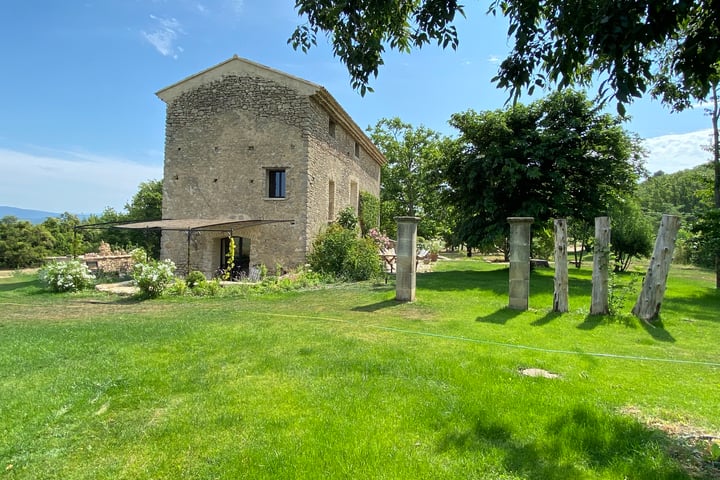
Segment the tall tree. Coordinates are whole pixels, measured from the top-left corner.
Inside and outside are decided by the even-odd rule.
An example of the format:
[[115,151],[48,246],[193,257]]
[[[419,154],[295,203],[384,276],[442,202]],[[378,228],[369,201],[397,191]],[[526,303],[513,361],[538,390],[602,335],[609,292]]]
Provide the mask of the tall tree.
[[398,118],[380,120],[369,132],[371,138],[388,160],[382,170],[381,199],[381,227],[389,234],[394,236],[396,227],[394,217],[399,216],[421,216],[417,234],[428,239],[445,233],[446,212],[440,205],[440,188],[435,174],[443,158],[443,144],[446,140],[437,132],[422,126],[414,127]]
[[[720,38],[716,21],[720,16],[720,3],[716,0],[602,0],[596,1],[568,0],[491,0],[488,13],[504,15],[509,21],[508,36],[514,40],[513,49],[501,64],[494,80],[499,87],[508,88],[514,99],[523,91],[555,84],[561,87],[590,84],[600,75],[600,95],[617,98],[620,112],[624,111],[623,104],[641,96],[658,83],[656,71],[668,48],[672,49],[671,73],[684,85],[693,85],[706,95],[710,91],[711,81],[720,58]],[[455,0],[378,1],[374,0],[295,0],[297,12],[307,20],[295,30],[288,42],[305,51],[316,43],[317,33],[326,33],[330,38],[334,53],[347,67],[355,87],[365,94],[371,75],[377,76],[386,48],[407,52],[433,42],[445,47],[457,48],[459,39],[453,23],[458,16],[464,16],[463,6]]]
[[566,218],[589,222],[596,216],[607,215],[611,205],[620,198],[633,192],[642,169],[642,154],[638,141],[621,127],[620,119],[598,112],[584,94],[566,90],[527,106],[518,104],[508,109],[477,113],[472,111],[453,115],[450,123],[462,133],[456,144],[456,150],[445,165],[449,199],[462,214],[459,230],[462,237],[470,246],[482,246],[505,235],[507,227],[506,218],[512,216],[531,216],[539,220]]
[[46,256],[51,253],[53,242],[52,236],[43,225],[35,225],[25,220],[19,220],[13,216],[7,216],[0,219],[0,267],[15,269],[41,265]]

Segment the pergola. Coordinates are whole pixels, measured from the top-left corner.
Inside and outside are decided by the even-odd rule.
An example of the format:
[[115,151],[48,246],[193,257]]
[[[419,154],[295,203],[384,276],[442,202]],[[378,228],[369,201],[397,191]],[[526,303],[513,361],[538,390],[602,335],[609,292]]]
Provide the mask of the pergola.
[[189,269],[190,264],[191,238],[194,233],[207,232],[224,232],[232,237],[235,230],[273,223],[294,223],[294,220],[282,219],[284,220],[252,219],[241,220],[234,218],[218,218],[212,219],[189,218],[185,219],[167,219],[124,222],[112,222],[75,226],[75,235],[78,229],[107,229],[114,228],[135,230],[148,232],[153,231],[168,231],[187,232],[187,264]]

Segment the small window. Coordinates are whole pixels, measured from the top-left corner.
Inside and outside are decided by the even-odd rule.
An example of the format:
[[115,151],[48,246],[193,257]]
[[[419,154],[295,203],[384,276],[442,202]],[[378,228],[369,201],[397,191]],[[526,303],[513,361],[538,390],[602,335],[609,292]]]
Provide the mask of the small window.
[[328,129],[329,135],[334,138],[336,137],[336,123],[331,119],[329,120]]
[[268,171],[268,198],[286,198],[286,171],[283,169],[273,169]]
[[330,179],[328,187],[328,221],[331,222],[334,220],[335,214],[335,182]]
[[354,147],[354,154],[356,158],[359,158],[360,156],[360,146],[358,142],[355,142]]
[[353,208],[356,213],[359,211],[359,206],[358,183],[355,181],[351,181],[350,186],[350,204],[351,208]]

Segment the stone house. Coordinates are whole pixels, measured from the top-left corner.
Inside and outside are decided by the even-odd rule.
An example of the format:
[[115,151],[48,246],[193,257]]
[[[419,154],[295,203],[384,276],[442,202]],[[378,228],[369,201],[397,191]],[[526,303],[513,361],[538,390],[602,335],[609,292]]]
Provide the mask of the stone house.
[[209,276],[226,265],[231,237],[235,244],[235,265],[246,272],[250,266],[263,264],[273,271],[279,265],[286,269],[304,264],[316,235],[345,207],[358,208],[360,192],[366,191],[376,196],[380,195],[380,170],[386,160],[371,141],[324,87],[235,56],[230,59],[161,90],[156,95],[166,103],[166,130],[162,219],[151,226],[162,230],[161,257],[173,259],[181,274],[197,269]]

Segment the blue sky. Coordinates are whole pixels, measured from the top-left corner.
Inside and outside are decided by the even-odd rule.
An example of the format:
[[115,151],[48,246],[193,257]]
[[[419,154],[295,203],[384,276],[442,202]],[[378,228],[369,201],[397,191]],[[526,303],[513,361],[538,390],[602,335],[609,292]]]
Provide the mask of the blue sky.
[[[472,108],[479,111],[502,108],[508,95],[489,82],[509,47],[504,19],[485,16],[483,2],[468,2],[467,19],[458,23],[461,44],[457,52],[430,46],[410,54],[388,53],[372,93],[362,97],[350,87],[348,73],[323,40],[307,54],[295,51],[285,42],[301,19],[295,13],[293,0],[6,0],[0,22],[0,205],[59,212],[96,213],[108,206],[121,211],[143,181],[162,178],[165,106],[154,92],[225,60],[234,54],[324,85],[363,129],[384,117],[397,116],[414,125],[421,124],[449,135],[454,133],[446,123],[451,114]],[[655,101],[641,100],[628,107],[633,119],[625,127],[647,140],[649,170],[670,172],[700,164],[709,158],[701,147],[709,143],[709,120],[700,109],[674,115]]]

